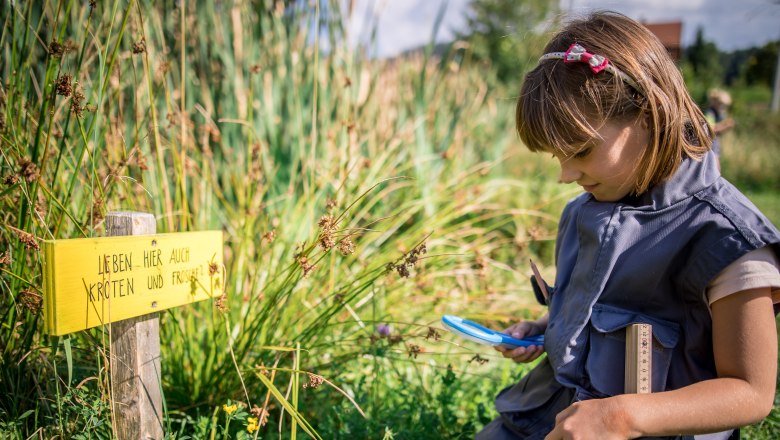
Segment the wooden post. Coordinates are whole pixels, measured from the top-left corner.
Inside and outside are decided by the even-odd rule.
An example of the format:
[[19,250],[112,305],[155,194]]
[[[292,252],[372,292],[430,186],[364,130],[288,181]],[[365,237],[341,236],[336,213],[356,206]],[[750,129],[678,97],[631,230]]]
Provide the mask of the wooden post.
[[[158,313],[154,313],[117,322],[111,324],[110,370],[113,393],[113,411],[115,418],[115,431],[119,439],[162,439],[163,435],[159,325]],[[109,212],[106,218],[107,236],[134,235],[147,235],[156,233],[156,221],[152,214],[136,212]]]

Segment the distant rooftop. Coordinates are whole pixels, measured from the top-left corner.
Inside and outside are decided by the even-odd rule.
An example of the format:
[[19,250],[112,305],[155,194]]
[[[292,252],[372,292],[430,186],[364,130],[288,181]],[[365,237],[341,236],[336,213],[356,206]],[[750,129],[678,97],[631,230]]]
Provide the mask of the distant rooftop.
[[673,21],[671,22],[667,22],[651,23],[643,22],[643,25],[656,35],[670,54],[675,60],[679,60],[682,54],[681,38],[682,30],[682,21]]

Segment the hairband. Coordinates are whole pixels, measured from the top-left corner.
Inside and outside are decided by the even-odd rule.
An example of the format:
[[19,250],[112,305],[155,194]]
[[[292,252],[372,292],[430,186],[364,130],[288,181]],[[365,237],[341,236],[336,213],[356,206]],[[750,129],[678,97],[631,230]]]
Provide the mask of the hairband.
[[618,77],[627,84],[631,86],[638,91],[642,92],[642,90],[634,80],[626,74],[611,64],[608,59],[604,56],[588,52],[584,47],[579,44],[575,43],[570,46],[566,52],[553,52],[544,54],[540,57],[539,61],[559,59],[563,59],[565,64],[581,62],[589,66],[593,73],[597,74],[604,70]]

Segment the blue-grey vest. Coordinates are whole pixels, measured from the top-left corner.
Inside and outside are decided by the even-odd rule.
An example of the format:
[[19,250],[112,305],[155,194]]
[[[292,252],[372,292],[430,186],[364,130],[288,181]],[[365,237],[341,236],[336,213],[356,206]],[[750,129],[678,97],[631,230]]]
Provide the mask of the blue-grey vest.
[[747,252],[770,245],[778,252],[780,233],[743,194],[721,177],[710,152],[700,161],[685,159],[673,177],[642,195],[615,202],[599,202],[586,193],[569,202],[561,217],[556,246],[557,277],[549,299],[550,323],[545,334],[546,359],[530,374],[549,383],[529,383],[530,376],[519,384],[503,391],[495,402],[500,413],[510,413],[519,420],[526,414],[537,420],[522,421],[533,425],[527,432],[537,434],[552,428],[556,411],[539,411],[545,406],[560,407],[564,402],[548,402],[552,393],[565,394],[560,399],[582,400],[624,393],[625,327],[633,323],[651,323],[654,337],[652,387],[654,392],[675,389],[717,376],[712,349],[711,317],[705,294],[706,287],[720,271]]

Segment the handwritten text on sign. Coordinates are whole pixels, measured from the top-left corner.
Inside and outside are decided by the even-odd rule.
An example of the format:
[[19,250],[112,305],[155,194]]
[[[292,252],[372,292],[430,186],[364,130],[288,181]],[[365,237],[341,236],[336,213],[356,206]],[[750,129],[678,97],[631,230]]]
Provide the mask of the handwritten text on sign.
[[222,231],[205,231],[181,233],[46,241],[44,247],[46,261],[45,270],[44,311],[47,334],[60,335],[138,316],[222,295],[223,283]]

